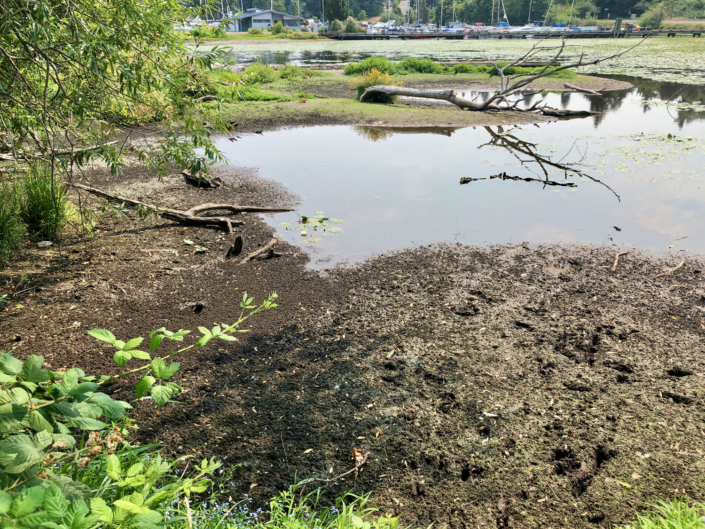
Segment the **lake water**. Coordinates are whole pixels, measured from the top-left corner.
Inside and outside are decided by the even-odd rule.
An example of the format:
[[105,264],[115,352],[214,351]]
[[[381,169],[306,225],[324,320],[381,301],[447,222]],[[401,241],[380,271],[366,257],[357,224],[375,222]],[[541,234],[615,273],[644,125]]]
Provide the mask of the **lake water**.
[[[304,199],[297,212],[267,218],[283,238],[312,252],[312,267],[322,268],[341,262],[355,262],[388,250],[443,241],[458,241],[466,244],[572,242],[607,244],[653,250],[657,252],[704,253],[705,247],[705,126],[704,90],[699,87],[642,81],[638,87],[611,97],[600,98],[573,93],[541,95],[551,107],[602,110],[600,116],[532,125],[451,129],[391,129],[383,127],[303,127],[243,136],[236,142],[219,142],[233,165],[259,168],[259,175],[282,183]],[[308,224],[303,237],[298,215],[313,216],[317,213],[343,223],[326,221],[327,227],[314,230]],[[515,181],[489,177],[504,173],[513,177],[544,179],[577,187],[551,186],[533,181]],[[478,179],[461,186],[460,178]],[[549,164],[569,165],[567,170]]]

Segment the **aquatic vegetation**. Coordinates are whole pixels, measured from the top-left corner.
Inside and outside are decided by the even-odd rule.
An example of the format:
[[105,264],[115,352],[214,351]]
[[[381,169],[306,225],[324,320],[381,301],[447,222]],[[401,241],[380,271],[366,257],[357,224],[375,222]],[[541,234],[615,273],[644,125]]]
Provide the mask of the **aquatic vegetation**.
[[[524,54],[534,43],[530,40],[492,40],[455,41],[451,47],[446,41],[427,40],[389,41],[342,41],[320,40],[307,49],[306,59],[302,61],[299,46],[293,42],[278,42],[271,44],[243,45],[229,51],[229,57],[243,63],[248,63],[261,58],[272,62],[306,64],[329,63],[337,61],[343,64],[362,60],[371,56],[383,57],[392,61],[400,61],[409,56],[432,59],[437,62],[485,61],[487,54],[498,60],[512,60]],[[581,68],[577,73],[623,74],[654,80],[698,84],[705,82],[705,40],[689,37],[680,37],[675,39],[659,38],[648,39],[626,56],[592,67]],[[591,39],[571,41],[569,45],[572,52],[565,58],[572,61],[573,56],[584,52],[587,59],[597,56],[605,56],[625,49],[635,44],[634,39]],[[550,51],[535,57],[539,60],[549,58]]]
[[300,232],[302,237],[306,237],[315,233],[321,236],[321,237],[310,237],[306,239],[302,239],[297,242],[304,244],[308,243],[313,244],[320,242],[322,237],[334,237],[339,237],[343,229],[336,227],[329,227],[329,223],[340,224],[344,222],[343,220],[326,218],[323,211],[316,211],[314,215],[310,217],[303,215],[299,217],[299,221],[295,226],[288,222],[282,222],[278,224],[286,231],[293,230]]

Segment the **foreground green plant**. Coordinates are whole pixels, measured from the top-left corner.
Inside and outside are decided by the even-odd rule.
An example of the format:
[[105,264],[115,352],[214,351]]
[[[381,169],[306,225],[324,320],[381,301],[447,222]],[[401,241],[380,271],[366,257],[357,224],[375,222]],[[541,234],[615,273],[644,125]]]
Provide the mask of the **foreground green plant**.
[[19,247],[26,232],[26,227],[19,216],[20,202],[18,187],[6,179],[0,183],[0,264],[5,264],[9,259],[15,249]]
[[[357,95],[356,99],[360,99],[365,90],[371,86],[386,85],[390,86],[395,85],[401,86],[401,83],[395,83],[389,74],[381,72],[374,68],[370,72],[355,79],[353,84],[357,91]],[[392,104],[396,102],[397,98],[394,96],[383,94],[375,94],[369,101],[374,102]]]
[[[179,369],[179,364],[168,360],[190,349],[203,347],[213,340],[236,341],[235,333],[247,332],[239,327],[243,322],[262,311],[276,307],[274,293],[258,307],[246,293],[240,304],[242,313],[234,323],[217,325],[210,329],[199,327],[201,335],[195,343],[160,356],[152,356],[163,344],[183,342],[190,330],[170,331],[162,327],[149,334],[148,352],[138,349],[144,340],[141,336],[124,342],[105,329],[93,329],[87,334],[115,348],[114,361],[121,369],[117,375],[88,376],[80,369],[51,371],[43,369],[44,357],[31,356],[23,362],[8,352],[0,354],[0,521],[3,527],[38,527],[84,529],[100,526],[107,529],[133,527],[156,529],[163,523],[166,506],[175,500],[204,492],[211,483],[207,476],[220,467],[219,462],[203,460],[190,475],[164,482],[164,477],[180,461],[166,462],[159,455],[124,466],[117,453],[121,447],[129,447],[125,440],[130,420],[126,416],[131,404],[115,400],[100,390],[102,386],[129,375],[144,373],[134,388],[138,398],[150,398],[161,408],[182,388],[170,380]],[[135,359],[149,362],[129,370],[126,365]],[[101,485],[95,488],[96,476],[102,477]]]
[[638,516],[636,521],[630,523],[624,526],[625,529],[701,529],[705,524],[705,505],[697,503],[690,505],[685,501],[677,498],[670,502],[661,501],[655,504],[653,511],[644,516]]
[[66,222],[66,217],[68,202],[63,187],[54,175],[54,170],[51,165],[47,163],[36,162],[29,165],[29,170],[22,180],[23,191],[21,195],[20,208],[20,216],[31,232],[44,239],[54,240],[60,233]]

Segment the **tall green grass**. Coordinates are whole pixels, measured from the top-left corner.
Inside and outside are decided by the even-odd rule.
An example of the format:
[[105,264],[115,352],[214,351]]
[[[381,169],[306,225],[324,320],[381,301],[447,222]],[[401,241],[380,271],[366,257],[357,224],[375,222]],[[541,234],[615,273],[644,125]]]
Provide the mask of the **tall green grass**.
[[[457,73],[498,75],[495,66],[467,64],[459,64],[451,67],[441,65],[430,59],[406,58],[399,62],[394,62],[382,57],[370,57],[359,62],[348,64],[344,69],[344,75],[364,75],[375,69],[382,73],[387,73],[391,75],[405,75],[414,73],[447,75]],[[543,67],[509,67],[504,72],[507,76],[539,72]],[[576,74],[568,69],[553,74],[549,74],[548,77],[567,79],[575,78]],[[499,67],[506,66],[506,62],[500,63]]]
[[705,525],[705,505],[696,503],[692,505],[677,498],[670,502],[660,501],[654,505],[653,511],[643,516],[638,516],[636,520],[625,525],[623,529],[702,529]]
[[22,220],[33,234],[44,239],[53,240],[59,235],[66,222],[67,204],[67,199],[64,191],[59,183],[56,175],[49,164],[36,163],[29,166],[29,170],[22,181],[22,190],[20,202],[19,214]]
[[6,180],[0,183],[0,264],[5,264],[10,258],[14,250],[19,246],[26,231],[26,227],[19,215],[20,205],[19,187]]

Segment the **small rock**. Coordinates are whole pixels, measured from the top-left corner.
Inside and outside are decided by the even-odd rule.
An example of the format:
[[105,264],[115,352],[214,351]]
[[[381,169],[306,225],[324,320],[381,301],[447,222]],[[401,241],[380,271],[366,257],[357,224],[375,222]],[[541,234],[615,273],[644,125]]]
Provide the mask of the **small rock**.
[[51,246],[54,244],[50,241],[43,241],[41,242],[40,242],[36,245],[40,248],[46,248]]

